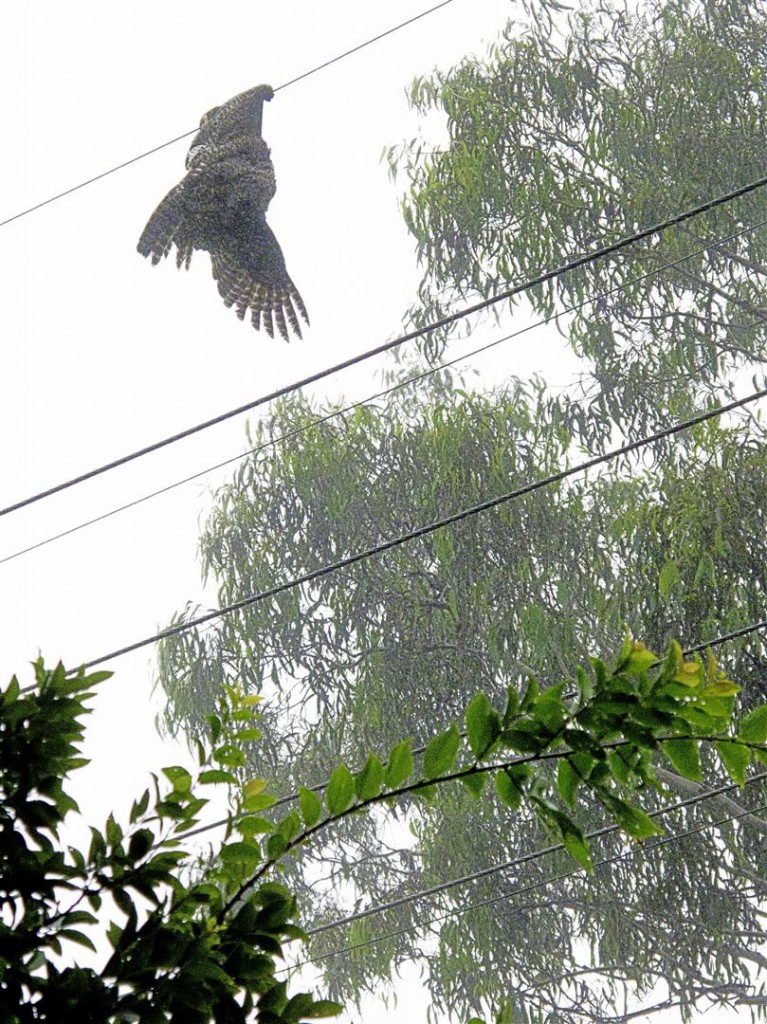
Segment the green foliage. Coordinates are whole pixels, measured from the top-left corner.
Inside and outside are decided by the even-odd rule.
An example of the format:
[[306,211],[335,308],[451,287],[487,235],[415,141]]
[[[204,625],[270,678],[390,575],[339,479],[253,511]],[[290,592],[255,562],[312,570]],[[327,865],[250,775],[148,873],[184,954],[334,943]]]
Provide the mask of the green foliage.
[[[646,752],[659,747],[685,765],[701,743],[713,743],[728,772],[742,786],[754,751],[765,747],[731,731],[731,716],[736,686],[717,670],[715,660],[686,662],[675,644],[662,664],[641,645],[627,639],[613,667],[592,658],[592,680],[569,696],[561,685],[544,691],[532,684],[513,712],[499,713],[485,694],[476,695],[467,708],[467,760],[457,763],[462,737],[454,724],[429,742],[414,782],[409,743],[398,743],[388,754],[388,770],[374,753],[354,777],[343,763],[332,774],[322,797],[302,786],[297,795],[301,813],[291,810],[250,830],[245,802],[264,795],[264,780],[250,780],[235,818],[242,839],[225,841],[199,879],[184,881],[182,841],[207,801],[194,795],[201,774],[252,737],[254,710],[230,687],[210,722],[218,747],[198,746],[201,770],[197,779],[181,765],[162,769],[171,787],[144,793],[133,805],[127,832],[110,814],[103,832],[93,828],[89,853],[61,847],[60,827],[77,805],[62,787],[69,774],[84,763],[78,754],[91,688],[110,674],[68,676],[60,664],[52,673],[36,663],[36,690],[23,694],[15,677],[2,694],[0,709],[0,850],[2,922],[0,926],[0,1005],[8,1022],[88,1020],[95,1024],[134,1016],[141,1021],[237,1022],[255,1019],[264,1024],[287,1024],[335,1015],[340,1005],[302,993],[291,996],[274,971],[286,941],[306,936],[294,922],[298,902],[290,889],[265,877],[277,864],[321,830],[394,798],[492,774],[501,804],[516,811],[523,801],[584,870],[594,872],[588,841],[570,813],[578,784],[587,789],[631,840],[647,840],[663,831],[635,802],[637,787],[655,785],[655,774]],[[97,927],[104,900],[110,900],[125,920],[108,924],[107,936],[114,951],[102,969],[56,966],[52,957],[66,954],[71,943],[97,950],[84,928]],[[744,720],[745,736],[762,736],[765,705]],[[702,712],[718,725],[714,733],[700,735],[690,723],[692,712]],[[553,787],[545,769],[552,758],[561,769]],[[607,751],[621,748],[621,761],[609,761]],[[629,774],[610,770],[616,764],[631,766]]]
[[501,732],[501,717],[493,708],[489,698],[484,694],[480,693],[470,703],[466,712],[466,731],[469,744],[473,754],[478,758],[485,756]]
[[765,743],[767,740],[767,708],[761,706],[753,710],[744,717],[740,725],[739,736],[743,741],[755,743]]
[[[417,325],[516,284],[763,176],[763,140],[767,134],[767,9],[755,0],[654,0],[635,5],[609,0],[579,4],[554,17],[537,3],[525,23],[511,23],[484,59],[467,57],[453,69],[413,81],[410,104],[422,115],[440,113],[446,122],[448,139],[431,146],[421,137],[386,151],[391,171],[409,184],[403,202],[404,221],[416,240],[424,275],[413,319]],[[760,226],[767,210],[765,189],[620,252],[620,256],[569,273],[532,290],[527,296],[539,315],[575,306],[567,331],[575,351],[593,361],[589,404],[571,410],[573,426],[592,444],[610,437],[610,422],[630,434],[691,409],[699,396],[717,392],[726,373],[763,361],[767,336],[762,314],[767,286],[767,240]],[[672,560],[658,581],[664,597],[677,578]],[[428,336],[432,354],[442,350],[444,333]]]
[[[22,692],[15,677],[0,696],[0,1018],[7,1024],[134,1021],[156,1024],[166,1021],[286,1024],[337,1013],[340,1005],[303,994],[288,996],[286,983],[274,975],[285,942],[304,934],[293,923],[297,899],[288,889],[269,880],[242,890],[264,855],[255,838],[223,842],[218,859],[198,877],[184,869],[191,859],[181,845],[208,800],[197,796],[197,787],[228,780],[209,763],[233,762],[233,749],[252,738],[253,711],[231,691],[210,723],[219,745],[207,750],[199,744],[200,769],[196,779],[180,765],[162,770],[169,787],[157,781],[133,804],[127,829],[110,814],[103,831],[93,827],[88,851],[62,845],[62,829],[77,805],[63,786],[73,771],[87,763],[78,754],[92,690],[111,673],[68,674],[60,664],[51,672],[39,660],[35,665],[35,688]],[[97,951],[92,935],[104,929],[103,914],[113,918],[104,930],[112,949],[101,969],[71,965],[72,944]],[[268,822],[269,841],[280,835],[289,845],[296,833],[289,815],[276,826]]]

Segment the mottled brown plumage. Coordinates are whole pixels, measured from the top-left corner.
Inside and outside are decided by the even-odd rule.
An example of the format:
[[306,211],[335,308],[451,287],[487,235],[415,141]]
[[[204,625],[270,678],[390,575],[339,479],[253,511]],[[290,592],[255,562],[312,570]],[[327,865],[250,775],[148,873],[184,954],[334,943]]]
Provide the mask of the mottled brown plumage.
[[176,246],[176,265],[188,267],[195,248],[210,252],[213,275],[226,306],[234,306],[241,320],[249,310],[254,329],[264,328],[273,338],[275,326],[284,339],[289,340],[289,327],[300,337],[299,313],[308,324],[306,308],[286,269],[281,247],[266,221],[266,211],[277,187],[269,149],[262,137],[263,103],[274,96],[270,86],[260,85],[237,96],[204,115],[186,158],[187,175],[162,201],[150,219],[138,243],[138,251],[156,264]]

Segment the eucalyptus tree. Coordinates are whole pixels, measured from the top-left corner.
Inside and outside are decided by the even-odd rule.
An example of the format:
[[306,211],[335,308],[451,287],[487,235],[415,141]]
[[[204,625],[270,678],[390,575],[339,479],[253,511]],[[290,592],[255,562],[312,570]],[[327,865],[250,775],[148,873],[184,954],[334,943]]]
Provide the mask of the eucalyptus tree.
[[[169,726],[199,733],[211,696],[227,680],[268,696],[253,771],[280,779],[287,790],[300,778],[321,782],[339,758],[362,765],[367,749],[411,735],[420,742],[444,727],[479,688],[495,698],[535,675],[544,685],[572,679],[572,659],[609,650],[625,624],[659,648],[674,634],[687,645],[706,641],[764,618],[767,457],[758,416],[709,422],[604,465],[268,598],[164,642],[160,666]],[[475,393],[442,370],[412,389],[403,380],[416,366],[402,365],[389,376],[393,391],[373,405],[344,414],[297,397],[283,402],[251,430],[252,453],[217,497],[201,539],[202,568],[216,583],[220,604],[229,604],[522,485],[721,400],[765,358],[765,192],[755,192],[527,294],[538,314],[573,307],[562,328],[584,362],[580,395],[554,395],[542,381],[511,378],[495,393]],[[422,143],[390,150],[389,160],[409,180],[404,215],[418,242],[425,277],[410,320],[418,324],[755,179],[764,173],[766,10],[743,0],[694,4],[677,0],[637,8],[583,5],[566,19],[545,5],[508,29],[486,57],[413,83],[412,100],[419,110],[444,109],[449,143],[431,151]],[[679,1005],[683,1016],[722,1000],[763,1014],[765,999],[752,973],[764,967],[765,826],[756,789],[737,798],[753,812],[738,829],[728,825],[625,860],[607,844],[595,877],[564,878],[556,852],[466,885],[322,932],[313,943],[334,994],[375,987],[408,960],[422,962],[436,1011],[467,1008],[486,998],[499,1004],[515,992],[514,1020],[599,1021]],[[493,807],[460,792],[400,812],[406,835],[379,832],[375,816],[350,820],[288,870],[297,890],[312,891],[313,926],[533,852],[548,843],[539,821],[523,810],[513,829]],[[765,695],[765,658],[758,632],[723,647],[723,657],[752,703]],[[733,813],[722,797],[679,814],[677,829]],[[663,768],[670,793],[694,797],[698,783]],[[437,358],[446,336],[433,334],[423,358]],[[598,828],[601,811],[585,808]]]
[[[413,319],[429,322],[468,296],[488,295],[765,176],[767,11],[755,0],[658,0],[648,3],[599,2],[580,5],[564,21],[544,3],[527,3],[529,18],[522,24],[512,22],[485,59],[467,59],[453,69],[414,81],[410,101],[422,115],[439,111],[447,118],[447,144],[430,147],[421,139],[387,151],[392,174],[405,174],[409,188],[402,207],[425,270]],[[526,294],[537,311],[546,313],[603,296],[573,311],[567,337],[590,369],[592,443],[614,423],[637,429],[688,410],[702,396],[727,386],[736,370],[764,362],[766,327],[764,293],[767,280],[767,189],[763,188],[582,269],[561,276]]]

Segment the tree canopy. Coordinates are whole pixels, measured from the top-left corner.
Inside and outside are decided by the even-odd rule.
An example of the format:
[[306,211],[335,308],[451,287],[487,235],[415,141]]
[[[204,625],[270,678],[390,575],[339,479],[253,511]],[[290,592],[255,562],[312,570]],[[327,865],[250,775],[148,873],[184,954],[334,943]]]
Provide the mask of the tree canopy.
[[[610,1],[578,5],[563,22],[547,13],[547,4],[531,3],[525,24],[512,23],[484,60],[468,59],[455,68],[413,82],[410,101],[423,115],[438,109],[447,117],[448,145],[429,148],[422,140],[389,149],[390,166],[410,182],[403,206],[406,221],[417,242],[424,273],[415,319],[429,322],[466,296],[488,295],[762,177],[765,168],[767,19],[763,4],[747,0],[661,0],[637,5]],[[574,311],[567,330],[572,346],[584,357],[593,388],[592,432],[607,432],[609,423],[641,431],[652,418],[681,416],[703,396],[726,385],[738,369],[764,360],[766,244],[767,191],[762,190],[533,290],[528,296],[538,313],[602,298]]]

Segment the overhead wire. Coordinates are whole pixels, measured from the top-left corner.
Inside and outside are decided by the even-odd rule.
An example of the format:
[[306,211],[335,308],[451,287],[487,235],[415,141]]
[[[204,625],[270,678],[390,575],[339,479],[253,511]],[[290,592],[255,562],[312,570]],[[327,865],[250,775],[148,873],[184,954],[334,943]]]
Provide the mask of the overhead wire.
[[441,0],[443,1],[401,23],[330,59],[306,72],[302,73],[275,89],[277,91],[297,83],[314,74],[365,48],[370,45],[383,39],[405,27],[433,13],[439,9],[448,5],[453,0]]
[[[194,134],[199,130],[198,126],[111,168],[30,207],[19,212],[0,222],[0,228],[121,170]],[[430,8],[355,46],[275,87],[276,92],[295,84],[375,43],[450,4],[454,0],[443,0]]]
[[685,649],[685,655],[699,653],[711,647],[717,646],[756,632],[767,629],[767,618],[766,618],[737,629],[733,630],[709,642],[701,642]]
[[122,647],[85,663],[84,667],[89,668],[197,627],[333,573],[464,520],[541,489],[555,484],[607,462],[638,450],[664,438],[676,435],[697,425],[745,406],[767,396],[767,388],[762,388],[744,397],[664,428],[654,433],[624,444],[607,452],[451,514],[396,536],[221,607]]
[[[482,870],[355,913],[308,930],[307,934],[312,937],[407,904],[531,862],[564,850],[564,844],[553,844],[522,856]],[[476,909],[513,898],[575,876],[579,868],[574,868],[474,903],[465,903],[417,925],[398,928],[300,961],[283,970],[292,971],[309,964],[354,951],[413,931],[424,923],[428,926]],[[759,813],[767,808],[767,803],[725,817],[714,822],[702,823],[685,831],[594,862],[594,869],[633,857],[637,852],[650,853],[662,846],[688,837],[704,830]],[[702,803],[739,787],[737,783],[730,783],[664,807],[646,812],[652,819]],[[587,840],[597,839],[620,830],[618,825],[609,825],[583,834]],[[747,786],[767,779],[767,770],[756,774],[745,781]]]
[[[713,638],[710,640],[689,646],[683,649],[682,653],[685,658],[698,652],[720,646],[733,640],[752,633],[767,629],[767,618]],[[218,828],[228,826],[247,816],[249,812],[240,812],[205,824],[184,833],[184,839],[195,837]],[[277,799],[268,810],[273,811],[298,799],[298,793],[292,793]],[[316,793],[323,791],[328,787],[329,779],[306,787]],[[426,750],[427,742],[411,748],[411,753],[416,756],[422,754]],[[575,696],[575,692],[563,694],[566,699]],[[465,738],[463,732],[460,737]]]
[[767,175],[749,183],[574,259],[471,305],[462,308],[377,346],[273,391],[256,399],[69,479],[0,509],[0,516],[4,516],[82,483],[279,398],[296,391],[397,347],[520,294],[581,267],[602,259],[652,235],[661,232],[752,192],[767,185]]
[[464,361],[582,309],[588,306],[601,303],[617,292],[623,291],[651,277],[656,276],[716,247],[767,225],[767,218],[755,224],[746,226],[726,236],[709,241],[675,260],[664,263],[629,280],[549,315],[481,346],[399,381],[371,395],[340,408],[333,409],[310,423],[285,432],[240,454],[229,458],[101,514],[84,521],[0,558],[0,565],[23,556],[162,495],[215,471],[250,457],[292,438],[308,433],[317,427],[345,415],[408,386],[417,384],[437,373],[455,366]]

